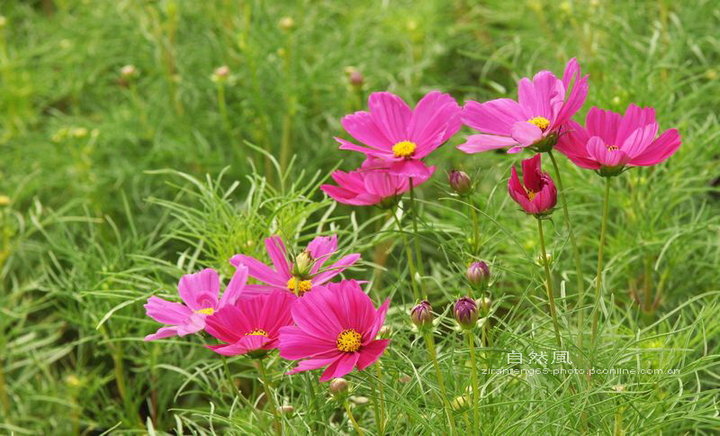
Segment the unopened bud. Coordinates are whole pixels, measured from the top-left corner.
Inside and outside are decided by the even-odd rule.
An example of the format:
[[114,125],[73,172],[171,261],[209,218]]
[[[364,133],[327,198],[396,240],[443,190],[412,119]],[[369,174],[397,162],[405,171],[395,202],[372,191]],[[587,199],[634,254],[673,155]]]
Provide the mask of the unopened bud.
[[282,405],[284,406],[279,406],[277,409],[280,414],[292,414],[294,411],[294,407],[290,405]]
[[308,277],[315,262],[315,261],[309,251],[305,250],[299,254],[295,257],[295,261],[292,270],[292,275],[303,278]]
[[127,80],[135,78],[139,75],[139,73],[137,69],[134,65],[126,65],[121,68],[120,73],[122,78]]
[[346,394],[349,388],[349,384],[347,380],[343,378],[335,378],[330,382],[329,389],[332,394],[337,397]]
[[399,382],[405,384],[410,383],[408,382],[412,381],[412,377],[408,375],[405,374],[401,376],[398,379]]
[[477,261],[479,262],[474,262],[469,265],[466,271],[466,278],[471,284],[476,286],[481,287],[486,285],[490,278],[490,270],[487,264],[483,261]]
[[292,30],[295,24],[294,21],[295,20],[291,17],[285,17],[281,18],[278,24],[281,30],[286,31]]
[[230,70],[228,66],[224,65],[219,67],[214,70],[211,76],[211,80],[216,83],[220,83],[225,82],[228,78],[230,74]]
[[472,329],[475,325],[479,317],[477,303],[472,299],[468,297],[463,297],[456,301],[454,309],[454,316],[459,325],[463,328],[468,329]]
[[410,316],[412,322],[419,328],[425,328],[431,326],[433,319],[432,308],[430,304],[427,300],[423,300],[418,304],[411,309]]
[[479,307],[483,312],[483,313],[487,313],[490,309],[492,304],[492,300],[487,297],[483,297],[479,299],[478,298],[477,303]]
[[456,170],[451,170],[448,174],[448,178],[450,186],[457,194],[461,195],[465,195],[471,192],[472,188],[472,182],[468,174],[462,171]]
[[386,339],[390,337],[392,333],[392,327],[387,325],[384,326],[379,329],[378,333],[378,337],[382,339]]

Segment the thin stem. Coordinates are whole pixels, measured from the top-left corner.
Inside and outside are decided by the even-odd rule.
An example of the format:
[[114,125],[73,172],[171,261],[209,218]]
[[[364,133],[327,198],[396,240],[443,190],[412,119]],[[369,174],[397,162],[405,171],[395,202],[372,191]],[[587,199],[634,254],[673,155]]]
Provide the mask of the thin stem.
[[257,360],[257,366],[260,377],[261,384],[262,384],[269,408],[271,409],[273,416],[273,426],[277,435],[282,435],[282,428],[277,408],[274,397],[273,397],[269,379],[265,367],[263,358]]
[[541,253],[546,277],[546,289],[548,298],[549,308],[552,319],[556,340],[561,350],[562,348],[562,344],[559,327],[552,283],[552,279],[547,256],[542,223],[542,219],[537,218],[538,226],[538,231],[541,248]]
[[354,416],[351,409],[349,401],[345,400],[343,403],[345,409],[349,419],[358,436],[363,436],[364,434],[363,430],[361,429]]
[[480,249],[479,234],[479,230],[478,215],[470,197],[468,197],[470,213],[471,214],[473,233],[473,238],[471,246],[471,252],[474,254],[479,254]]
[[228,115],[226,100],[225,95],[225,88],[223,84],[217,84],[217,97],[219,110],[221,115],[223,124],[229,136],[232,134],[232,130]]
[[438,384],[440,388],[441,400],[444,403],[449,423],[451,430],[451,434],[456,434],[454,418],[452,414],[451,408],[443,374],[438,361],[433,334],[430,330],[423,334],[426,344],[427,349],[429,354],[435,371]]
[[479,414],[479,403],[478,399],[479,395],[479,390],[478,369],[474,337],[472,331],[466,328],[465,332],[468,344],[470,354],[471,364],[472,402],[473,420],[474,428],[478,429],[480,425]]
[[585,298],[585,288],[579,249],[578,247],[569,213],[567,198],[563,185],[558,164],[552,152],[550,150],[548,153],[554,168],[558,189],[560,194],[565,222],[568,230],[576,271],[576,283],[578,295],[578,306],[580,307],[579,316],[579,324],[578,333],[579,345],[582,345],[583,340],[584,322],[584,311],[582,308]]
[[609,209],[610,177],[606,178],[606,183],[603,204],[603,211],[599,244],[598,251],[598,259],[596,275],[596,280],[595,301],[593,311],[592,333],[591,340],[593,347],[594,347],[596,339],[599,316],[599,309],[602,292],[603,253],[605,242]]
[[377,387],[378,393],[376,401],[379,403],[379,419],[377,423],[378,429],[378,434],[384,434],[385,418],[385,413],[384,390],[382,380],[382,372],[381,365],[378,361],[374,366],[376,367]]
[[[424,266],[421,253],[419,238],[417,218],[417,213],[415,201],[414,186],[413,179],[409,177],[410,207],[412,218],[414,238],[414,245],[418,271],[421,277],[425,275]],[[422,283],[419,283],[420,288],[422,294]],[[427,298],[427,295],[424,296]]]
[[413,258],[412,252],[406,236],[402,229],[401,223],[396,213],[394,211],[392,214],[397,226],[398,230],[402,235],[403,243],[407,258],[408,264],[408,269],[410,277],[409,279],[412,292],[416,301],[420,300],[420,294],[417,288],[415,281],[415,277],[416,273]]

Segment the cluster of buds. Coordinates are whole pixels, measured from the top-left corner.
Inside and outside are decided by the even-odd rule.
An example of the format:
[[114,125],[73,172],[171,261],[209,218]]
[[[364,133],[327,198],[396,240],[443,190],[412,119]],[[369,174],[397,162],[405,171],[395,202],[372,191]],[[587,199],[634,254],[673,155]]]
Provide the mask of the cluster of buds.
[[468,174],[463,171],[457,170],[451,170],[448,174],[448,181],[451,188],[454,192],[461,196],[466,196],[472,192],[472,181],[468,175]]

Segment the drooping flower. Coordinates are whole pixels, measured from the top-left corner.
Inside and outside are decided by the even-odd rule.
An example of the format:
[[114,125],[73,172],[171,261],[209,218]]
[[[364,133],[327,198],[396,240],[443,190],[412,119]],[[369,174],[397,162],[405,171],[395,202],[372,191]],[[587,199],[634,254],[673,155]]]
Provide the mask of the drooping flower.
[[220,284],[219,274],[214,269],[205,269],[197,273],[185,275],[179,280],[178,289],[180,297],[185,304],[171,302],[155,296],[150,297],[144,306],[148,316],[161,323],[169,325],[158,329],[156,333],[146,336],[145,341],[155,340],[173,336],[183,336],[201,331],[206,327],[206,317],[214,314],[216,310],[235,303],[242,293],[246,283],[249,270],[243,266],[238,266],[222,297],[218,299]]
[[361,255],[356,253],[347,255],[326,267],[327,260],[337,251],[337,235],[326,237],[317,237],[313,239],[304,251],[292,259],[288,255],[287,250],[280,236],[275,236],[265,239],[266,248],[273,265],[273,268],[248,255],[238,254],[230,258],[230,263],[236,266],[245,265],[248,269],[248,275],[265,284],[251,284],[245,286],[244,295],[252,295],[259,292],[265,292],[275,290],[281,290],[301,296],[317,286],[328,282],[357,261]]
[[[410,190],[410,179],[406,177],[395,175],[389,172],[387,168],[373,166],[381,163],[369,158],[363,164],[361,168],[350,172],[338,171],[333,172],[332,177],[338,186],[326,184],[321,186],[321,190],[340,203],[358,206],[376,205],[377,204],[390,206],[394,203],[397,196]],[[424,175],[412,178],[413,186],[416,187],[427,181],[434,172],[436,167],[432,166],[423,170]],[[421,166],[425,167],[425,163],[419,162]]]
[[293,324],[290,309],[292,303],[297,297],[285,291],[274,291],[272,292],[259,294],[253,297],[240,299],[235,305],[225,306],[206,319],[206,331],[211,335],[226,343],[218,345],[208,345],[207,347],[220,354],[228,356],[259,352],[277,348],[279,328]]
[[342,118],[342,125],[350,135],[366,146],[360,146],[340,138],[334,138],[341,144],[340,149],[361,152],[369,158],[379,159],[386,162],[389,172],[404,177],[423,177],[427,179],[430,175],[428,167],[420,161],[443,144],[461,128],[460,114],[461,108],[449,94],[434,91],[425,95],[412,110],[400,97],[388,92],[377,92],[371,94],[368,101],[369,111],[359,111]]
[[297,301],[291,308],[293,319],[296,325],[281,328],[279,347],[281,357],[292,360],[304,359],[289,374],[326,367],[319,381],[325,381],[344,376],[355,369],[362,370],[379,359],[389,343],[389,339],[375,339],[384,322],[389,305],[389,299],[376,310],[371,300],[362,290],[356,281],[344,281],[317,288]]
[[538,154],[533,157],[522,161],[523,175],[522,173],[523,181],[521,182],[514,166],[511,170],[511,176],[508,183],[508,190],[510,195],[521,207],[525,212],[539,217],[550,213],[556,204],[557,200],[557,190],[550,176],[546,173],[542,172],[541,165],[541,155]]
[[586,126],[584,127],[574,121],[568,122],[567,133],[561,136],[557,149],[580,167],[596,170],[602,175],[607,176],[618,175],[625,167],[654,165],[664,161],[678,150],[681,144],[681,137],[676,129],[668,129],[658,136],[659,126],[655,118],[655,110],[651,108],[641,108],[631,103],[624,115],[607,110],[602,110],[595,107],[591,108],[586,117]]
[[532,79],[524,78],[520,80],[518,87],[518,101],[506,98],[497,99],[481,103],[470,101],[464,106],[462,117],[464,124],[482,133],[469,136],[466,142],[457,148],[469,154],[509,147],[508,153],[517,153],[530,146],[538,151],[548,151],[554,146],[564,126],[581,107],[587,95],[588,87],[587,76],[582,76],[578,61],[574,58],[567,63],[562,79],[558,79],[551,71],[540,71]]

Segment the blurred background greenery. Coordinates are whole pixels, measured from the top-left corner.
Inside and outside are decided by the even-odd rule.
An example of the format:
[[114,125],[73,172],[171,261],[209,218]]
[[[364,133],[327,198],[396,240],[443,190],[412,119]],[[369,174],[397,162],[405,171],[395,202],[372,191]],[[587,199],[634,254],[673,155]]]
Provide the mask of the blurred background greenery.
[[[343,246],[364,250],[365,264],[390,265],[397,256],[380,234],[365,235],[359,230],[386,229],[375,211],[335,207],[315,188],[333,168],[351,169],[361,161],[351,153],[337,151],[333,136],[344,134],[338,120],[346,113],[363,108],[369,92],[388,89],[413,102],[432,88],[452,93],[460,101],[515,96],[515,81],[543,68],[559,73],[569,57],[577,57],[592,83],[584,113],[592,104],[622,112],[629,102],[656,107],[662,128],[679,127],[685,143],[679,153],[659,168],[634,171],[617,182],[610,229],[608,275],[621,316],[632,317],[633,302],[651,291],[658,307],[644,309],[657,319],[704,293],[717,290],[717,268],[720,264],[717,125],[720,89],[720,6],[716,1],[500,0],[375,0],[363,2],[320,0],[186,0],[2,0],[0,11],[0,430],[24,434],[184,428],[207,432],[211,400],[221,416],[248,433],[243,412],[233,416],[233,396],[215,397],[219,361],[196,342],[148,345],[140,340],[156,326],[143,318],[142,301],[159,290],[170,297],[178,275],[208,265],[229,273],[226,258],[237,252],[260,254],[262,237],[277,232],[301,245],[316,232],[338,231]],[[423,188],[425,201],[441,197],[444,207],[427,208],[426,252],[433,260],[434,296],[449,301],[463,282],[456,277],[472,254],[461,246],[466,223],[447,193],[444,172],[455,166],[467,170],[477,182],[485,229],[483,258],[494,261],[499,274],[495,294],[517,306],[535,273],[533,231],[505,197],[504,180],[514,159],[494,152],[468,157],[454,149],[464,135],[459,135],[429,160],[440,167],[432,185]],[[561,162],[581,240],[589,248],[582,262],[592,271],[601,187],[597,177]],[[684,311],[683,326],[704,315],[709,322],[718,307],[716,293]],[[719,345],[716,319],[701,343],[681,344],[703,358]],[[667,416],[647,412],[626,419],[628,428],[660,428]],[[508,419],[562,419],[562,406],[543,418],[519,407]],[[559,279],[574,271],[569,258],[557,258]],[[680,409],[688,419],[712,409],[710,399],[696,409]],[[713,359],[715,381],[698,382],[697,392],[717,388],[717,359]],[[556,252],[565,244],[563,225],[554,226]],[[681,353],[664,364],[673,365],[689,356]],[[234,363],[241,379],[248,366]],[[694,427],[677,419],[678,431]],[[402,327],[402,309],[393,318]],[[487,424],[497,431],[504,423]]]

